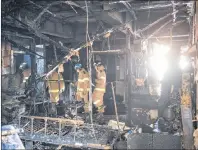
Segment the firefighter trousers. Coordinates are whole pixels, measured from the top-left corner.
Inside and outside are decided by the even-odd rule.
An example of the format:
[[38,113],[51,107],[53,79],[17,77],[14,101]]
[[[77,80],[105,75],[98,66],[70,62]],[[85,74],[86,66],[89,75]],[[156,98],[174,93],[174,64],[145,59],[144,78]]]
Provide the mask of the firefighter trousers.
[[79,101],[84,101],[85,104],[84,107],[85,112],[88,112],[89,111],[88,108],[89,105],[88,98],[89,93],[87,92],[82,93],[84,92],[77,92],[76,95],[76,100]]
[[94,106],[98,109],[98,112],[103,113],[104,111],[104,107],[103,100],[104,92],[95,90],[93,92],[92,98]]

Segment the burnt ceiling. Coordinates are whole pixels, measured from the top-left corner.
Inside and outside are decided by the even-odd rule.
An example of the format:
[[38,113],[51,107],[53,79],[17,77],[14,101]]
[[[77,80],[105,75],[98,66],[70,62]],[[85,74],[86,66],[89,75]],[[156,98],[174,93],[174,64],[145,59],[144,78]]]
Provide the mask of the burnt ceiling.
[[[131,0],[125,1],[62,1],[55,0],[57,1],[48,0],[44,1],[36,0],[2,0],[2,35],[16,42],[27,42],[29,39],[36,38],[36,43],[51,43],[62,49],[66,49],[69,44],[72,48],[85,41],[86,29],[86,24],[88,20],[88,32],[91,37],[113,27],[122,25],[129,29],[136,39],[148,38],[161,38],[170,35],[169,29],[173,26],[173,36],[177,36],[176,41],[180,39],[179,35],[183,35],[183,40],[188,41],[188,37],[190,30],[190,26],[192,23],[191,17],[193,13],[193,2],[171,1],[135,1]],[[126,30],[120,30],[120,29],[113,33],[109,40],[120,41],[125,39]],[[157,31],[161,26],[164,30]],[[162,21],[158,19],[165,17]]]

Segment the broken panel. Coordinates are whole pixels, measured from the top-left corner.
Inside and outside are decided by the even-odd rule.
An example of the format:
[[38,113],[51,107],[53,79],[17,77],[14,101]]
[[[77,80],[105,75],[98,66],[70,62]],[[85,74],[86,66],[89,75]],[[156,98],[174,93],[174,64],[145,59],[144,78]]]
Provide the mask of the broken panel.
[[146,133],[143,133],[139,134],[130,134],[127,139],[127,148],[130,149],[181,149],[181,137],[179,136],[172,135],[166,134],[168,135],[162,134],[154,134]]
[[11,44],[5,41],[2,41],[1,47],[2,53],[2,75],[10,74],[14,74],[16,70],[15,65],[16,64],[14,59],[13,50],[11,48]]

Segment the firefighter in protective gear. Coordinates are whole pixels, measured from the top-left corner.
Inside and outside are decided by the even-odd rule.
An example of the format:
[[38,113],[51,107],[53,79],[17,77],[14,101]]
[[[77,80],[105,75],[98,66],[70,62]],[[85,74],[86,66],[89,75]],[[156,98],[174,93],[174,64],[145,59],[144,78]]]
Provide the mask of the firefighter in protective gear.
[[23,85],[22,85],[25,89],[28,80],[31,74],[31,69],[26,62],[22,62],[24,63],[20,64],[19,68],[22,72],[23,76]]
[[79,51],[71,49],[69,53],[65,58],[67,59],[65,60],[70,60],[70,61],[75,63],[79,61],[80,57],[79,56]]
[[85,104],[84,107],[84,111],[86,112],[90,111],[88,109],[89,104],[88,101],[88,95],[90,87],[88,86],[90,86],[89,75],[87,71],[83,68],[82,69],[82,65],[80,64],[76,64],[75,67],[75,69],[78,73],[78,80],[76,84],[77,85],[76,100],[78,101],[82,101],[83,98]]
[[102,63],[98,62],[99,63],[95,64],[96,73],[96,77],[95,82],[96,83],[95,88],[93,92],[92,97],[93,103],[98,110],[96,110],[100,113],[103,113],[104,111],[105,106],[104,106],[103,102],[103,98],[104,94],[106,91],[106,75],[104,66],[100,64]]
[[[47,91],[49,91],[51,104],[52,113],[57,113],[56,110],[56,105],[58,102],[60,98],[60,94],[65,90],[65,85],[63,77],[61,74],[61,72],[58,72],[55,71],[51,73],[47,78],[47,84],[46,84],[49,90]],[[64,70],[62,68],[60,69],[59,67],[58,71],[62,71],[63,72]],[[63,66],[59,66],[61,67]]]

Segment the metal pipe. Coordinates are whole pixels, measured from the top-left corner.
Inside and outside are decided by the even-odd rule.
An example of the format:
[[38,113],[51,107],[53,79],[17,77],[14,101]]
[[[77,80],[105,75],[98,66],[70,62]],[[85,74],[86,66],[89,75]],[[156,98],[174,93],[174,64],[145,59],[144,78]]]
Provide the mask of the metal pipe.
[[45,127],[35,132],[36,133],[38,133],[46,129],[45,128]]
[[177,11],[173,13],[170,13],[159,19],[150,24],[144,28],[140,30],[139,30],[135,33],[140,34],[138,33],[143,32],[147,30],[155,25],[161,21],[172,15],[173,15],[177,12],[179,11]]
[[147,38],[145,39],[149,39],[158,32],[171,22],[173,21],[171,20],[170,20],[164,24],[159,28],[156,30]]
[[[150,5],[144,6],[136,7],[133,9],[137,11],[138,10],[156,9],[170,7],[172,6],[171,2],[170,4],[160,4]],[[188,2],[182,3],[183,2],[179,2],[174,4],[175,6],[180,5],[184,5],[189,4],[189,2],[187,3]]]
[[[173,35],[172,38],[178,38],[189,37],[189,34],[184,34],[186,35]],[[170,38],[170,34],[168,37],[168,35],[166,36],[154,36],[150,38],[159,38],[157,39],[162,38]]]
[[[61,80],[60,81],[64,81],[70,83],[75,81],[69,80],[59,79]],[[46,80],[48,81],[52,81],[56,82],[59,81],[59,80]]]
[[[141,4],[137,5],[133,5],[132,9],[136,11],[144,10],[153,9],[158,9],[163,8],[172,7],[172,4],[170,3],[168,4],[155,4],[151,5],[145,4],[145,6],[139,5]],[[126,8],[117,8],[119,9],[114,9],[102,10],[105,12],[113,12],[111,13],[116,12],[125,12],[130,11]],[[186,3],[188,2],[183,3],[181,2],[177,2],[179,3],[175,3],[175,6],[187,5],[191,3],[191,2]],[[101,10],[96,10],[96,12],[101,12]],[[159,3],[158,1],[157,3]]]
[[[174,1],[171,1],[173,9],[173,12],[177,11],[176,10],[176,6]],[[176,20],[176,14],[177,13],[173,14],[173,24]]]
[[126,77],[125,84],[126,85],[125,88],[125,102],[127,109],[127,119],[130,126],[131,124],[131,100],[128,99],[130,98],[132,91],[132,79],[133,81],[132,77],[133,73],[132,75],[133,69],[133,55],[132,53],[133,47],[131,47],[131,37],[129,33],[127,34],[126,35],[126,49],[127,47],[126,52],[127,52],[126,59],[126,65],[125,67],[127,68],[125,72]]
[[[44,9],[42,6],[35,3],[30,0],[27,1],[29,2],[37,7],[41,9]],[[56,14],[55,14],[48,10],[45,11],[50,14],[54,17],[56,17]]]
[[136,15],[133,9],[131,9],[131,7],[127,5],[127,3],[126,2],[122,2],[131,14],[136,21],[137,19]]
[[117,122],[118,130],[120,130],[119,123],[118,113],[117,110],[117,106],[115,98],[115,94],[114,89],[113,82],[111,82],[112,89],[113,97],[114,105],[116,117]]
[[123,53],[121,54],[125,53],[121,50],[107,50],[103,51],[92,51],[93,54],[105,54],[110,53],[108,54],[113,54],[116,53],[114,54],[119,53]]

